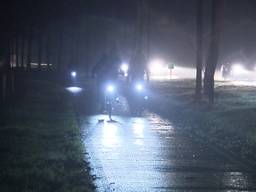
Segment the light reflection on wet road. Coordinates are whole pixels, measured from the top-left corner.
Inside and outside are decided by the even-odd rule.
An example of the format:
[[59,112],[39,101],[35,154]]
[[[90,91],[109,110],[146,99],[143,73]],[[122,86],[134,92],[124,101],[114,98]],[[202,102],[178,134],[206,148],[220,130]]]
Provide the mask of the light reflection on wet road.
[[242,191],[256,191],[255,175],[249,175],[236,165],[215,152],[202,146],[191,139],[176,132],[176,129],[167,121],[154,114],[147,114],[145,118],[115,117],[116,122],[100,122],[97,120],[108,117],[102,115],[86,117],[83,121],[83,126],[85,134],[84,144],[85,143],[92,169],[92,174],[97,175],[96,184],[98,187],[98,191],[130,191],[134,192],[151,191],[184,191],[188,192],[205,191],[221,191],[225,192]]

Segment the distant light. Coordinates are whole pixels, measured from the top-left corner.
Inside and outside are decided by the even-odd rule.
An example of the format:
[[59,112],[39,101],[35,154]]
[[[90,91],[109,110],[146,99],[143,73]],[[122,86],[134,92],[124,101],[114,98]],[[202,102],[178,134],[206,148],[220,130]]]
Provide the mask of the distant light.
[[[176,65],[174,70],[172,72],[172,79],[190,79],[195,78],[196,70],[195,68],[183,67]],[[150,70],[150,79],[154,81],[161,81],[170,80],[170,70],[169,70],[167,65],[164,65],[161,70],[160,70],[157,72],[151,72]]]
[[160,59],[156,59],[152,61],[151,61],[149,65],[150,72],[153,73],[158,73],[162,71],[164,67],[164,61]]
[[78,87],[68,87],[65,89],[72,93],[77,94],[75,93],[80,93],[82,90],[82,88]]
[[142,91],[143,89],[143,85],[139,83],[137,85],[136,83],[136,88],[138,91]]
[[112,85],[108,85],[107,87],[107,91],[111,93],[115,90],[115,87]]
[[121,66],[121,70],[125,73],[127,73],[128,69],[129,69],[129,65],[127,63],[123,63]]
[[[43,66],[49,66],[47,65],[51,66],[54,65],[50,63],[50,64],[45,63],[41,63],[40,65]],[[39,64],[38,63],[31,62],[30,65],[33,66],[39,66]]]
[[71,75],[74,79],[77,75],[78,74],[74,71],[73,72],[72,70]]
[[147,100],[148,100],[148,96],[145,96],[144,99]]
[[240,75],[245,73],[246,71],[244,67],[242,66],[244,65],[242,65],[238,63],[239,64],[234,64],[232,67],[232,73],[235,75]]

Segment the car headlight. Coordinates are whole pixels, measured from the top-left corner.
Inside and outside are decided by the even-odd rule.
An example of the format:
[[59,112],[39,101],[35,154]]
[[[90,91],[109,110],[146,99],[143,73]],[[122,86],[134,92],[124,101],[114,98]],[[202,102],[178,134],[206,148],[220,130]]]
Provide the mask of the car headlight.
[[113,85],[107,85],[106,90],[108,93],[111,93],[115,91],[115,86]]
[[120,68],[121,68],[121,69],[124,73],[128,73],[127,72],[129,68],[129,65],[125,63],[123,63]]
[[74,79],[77,75],[78,74],[74,71],[73,72],[72,70],[71,75]]
[[143,91],[144,88],[142,84],[141,83],[137,83],[135,86],[135,89],[138,91]]

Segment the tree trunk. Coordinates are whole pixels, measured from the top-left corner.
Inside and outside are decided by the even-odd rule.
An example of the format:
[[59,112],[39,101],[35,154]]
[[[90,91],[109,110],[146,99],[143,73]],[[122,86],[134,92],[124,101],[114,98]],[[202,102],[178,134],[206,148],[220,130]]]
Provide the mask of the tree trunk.
[[[89,75],[89,71],[88,67],[90,66],[87,66],[87,62],[86,61],[83,63],[81,62],[82,44],[82,38],[81,27],[79,24],[78,29],[76,43],[76,47],[77,51],[76,54],[76,58],[77,66],[81,66],[81,67],[84,71],[85,69],[86,77],[88,73]],[[87,51],[88,50],[83,51],[86,53]],[[86,34],[86,32],[83,33]],[[85,67],[82,67],[83,66]]]
[[63,44],[62,40],[63,42],[62,32],[59,37],[58,47],[57,54],[57,64],[58,62],[57,66],[59,70],[63,70],[62,67],[62,48]]
[[25,42],[25,38],[23,34],[21,37],[21,52],[20,50],[21,56],[21,66],[23,70],[25,66],[24,65],[24,56]]
[[2,62],[3,60],[2,75],[2,99],[3,103],[5,101],[7,97],[7,93],[8,89],[7,82],[8,75],[10,68],[10,44],[9,39],[7,40],[3,43],[4,47],[3,54]]
[[[137,32],[136,43],[134,51],[134,55],[138,54],[136,53],[142,54],[145,56],[146,62],[148,62],[149,56],[149,8],[147,0],[138,0],[137,3],[137,16],[138,20],[137,25]],[[145,72],[146,74],[147,82],[149,82],[149,71],[147,67],[144,67]],[[136,66],[132,66],[129,68],[136,68]],[[136,63],[131,64],[134,65],[136,65]]]
[[13,38],[10,42],[10,67],[13,68],[14,66],[14,56],[13,58],[15,51],[15,42]]
[[17,35],[16,39],[15,54],[16,60],[15,58],[16,62],[16,67],[19,68],[20,66],[20,64],[19,55],[20,57],[19,52],[19,38]]
[[11,73],[11,92],[14,93],[15,91],[15,75],[12,71]]
[[2,102],[4,103],[6,99],[7,91],[7,75],[8,74],[4,73],[2,75]]
[[15,37],[12,41],[12,67],[15,68],[16,66],[16,42]]
[[42,62],[42,38],[39,34],[38,39],[38,69],[41,70],[42,64],[41,66]]
[[79,48],[80,37],[79,34],[80,36],[79,32],[78,32],[75,39],[75,43],[74,52],[75,50],[74,54],[74,58],[73,62],[75,62],[73,64],[76,68],[77,71],[77,67],[79,66],[78,60],[79,62],[78,57],[79,59],[79,53],[80,49]]
[[202,38],[203,12],[203,0],[197,0],[197,49],[196,58],[197,62],[196,69],[196,89],[195,98],[198,103],[201,99],[202,95]]
[[48,34],[46,48],[46,56],[47,70],[50,70],[50,53],[51,55],[50,47],[51,37],[50,39],[50,34]]
[[31,65],[32,59],[31,60],[32,52],[32,34],[29,34],[28,37],[27,54],[27,65],[28,69],[31,69]]
[[204,92],[208,98],[210,106],[214,104],[214,78],[215,70],[217,65],[218,59],[218,53],[219,33],[219,29],[217,23],[218,22],[217,15],[219,3],[218,0],[212,0],[211,20],[211,24],[210,43],[208,53],[207,63],[205,72],[204,83]]
[[3,71],[6,72],[4,71],[8,72],[10,68],[10,53],[11,53],[10,49],[11,51],[10,47],[10,43],[9,39],[7,40],[5,40],[7,41],[2,44],[6,46],[4,47],[3,60]]
[[[150,58],[150,35],[151,29],[150,31],[150,26],[151,22],[150,24],[151,19],[150,17],[149,2],[146,0],[144,0],[145,17],[145,54],[147,63],[149,62]],[[145,70],[147,82],[149,82],[150,78],[149,70],[148,65]]]
[[145,31],[146,21],[145,23],[146,15],[145,17],[146,9],[146,1],[144,0],[138,0],[137,3],[137,19],[138,17],[137,24],[137,32],[135,54],[138,50],[143,49],[144,52],[145,50]]

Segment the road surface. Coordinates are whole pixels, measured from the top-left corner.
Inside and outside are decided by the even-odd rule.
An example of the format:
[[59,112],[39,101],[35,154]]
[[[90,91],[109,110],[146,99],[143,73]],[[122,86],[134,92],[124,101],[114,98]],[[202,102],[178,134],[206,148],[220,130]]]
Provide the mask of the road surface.
[[[175,191],[179,192],[184,191],[188,192],[207,191],[229,192],[242,191],[256,191],[256,176],[244,170],[243,168],[204,145],[197,143],[192,139],[179,132],[172,123],[153,113],[147,113],[143,118],[133,118],[126,116],[114,116],[115,122],[107,122],[107,116],[102,115],[86,116],[82,117],[82,126],[84,133],[84,143],[86,147],[90,164],[92,168],[92,173],[96,178],[95,182],[97,186],[97,191],[120,191],[124,192],[163,191]],[[99,122],[99,119],[105,119],[105,122]]]
[[[223,192],[252,191],[256,192],[256,175],[253,170],[249,171],[242,167],[222,153],[217,152],[210,147],[195,141],[186,134],[182,134],[182,127],[177,128],[173,123],[153,113],[147,112],[142,118],[134,118],[126,115],[114,116],[115,122],[108,122],[108,115],[90,115],[93,111],[88,113],[88,109],[94,109],[91,93],[92,87],[84,90],[82,94],[76,95],[75,99],[76,103],[76,107],[79,113],[84,137],[84,144],[87,151],[86,157],[92,168],[91,172],[95,177],[95,183],[99,192],[108,191],[135,192],[162,192],[166,191],[185,192],[196,192],[200,191],[209,192]],[[102,119],[106,119],[103,121],[98,121]]]

